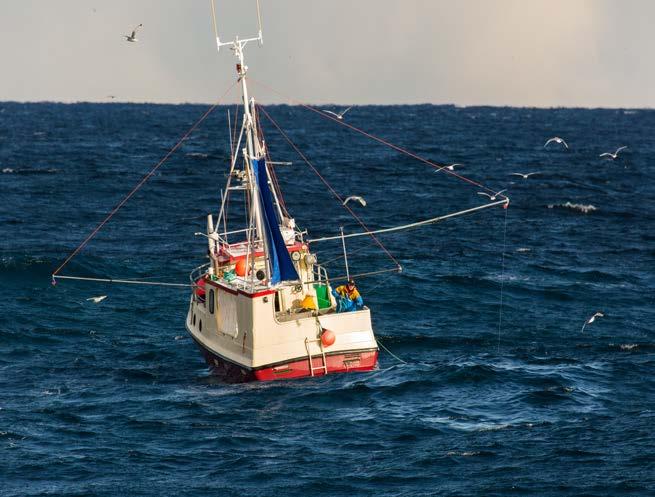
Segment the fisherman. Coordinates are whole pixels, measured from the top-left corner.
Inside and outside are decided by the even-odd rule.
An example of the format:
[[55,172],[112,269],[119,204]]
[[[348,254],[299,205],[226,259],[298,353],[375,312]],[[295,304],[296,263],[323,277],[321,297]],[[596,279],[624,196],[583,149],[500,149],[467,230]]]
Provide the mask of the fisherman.
[[335,298],[337,302],[337,312],[348,312],[363,309],[363,300],[352,279],[344,285],[338,286],[336,289],[332,288],[332,294]]

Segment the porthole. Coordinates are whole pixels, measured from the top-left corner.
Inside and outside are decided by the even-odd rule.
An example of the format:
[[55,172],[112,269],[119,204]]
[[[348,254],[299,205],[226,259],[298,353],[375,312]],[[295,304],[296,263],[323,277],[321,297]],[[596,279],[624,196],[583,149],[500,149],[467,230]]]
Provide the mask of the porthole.
[[202,332],[202,321],[200,318],[199,323],[199,331]]
[[208,300],[209,311],[212,315],[213,314],[215,309],[215,295],[214,290],[210,290]]
[[196,316],[194,313],[193,318],[193,324],[195,327],[196,323]]

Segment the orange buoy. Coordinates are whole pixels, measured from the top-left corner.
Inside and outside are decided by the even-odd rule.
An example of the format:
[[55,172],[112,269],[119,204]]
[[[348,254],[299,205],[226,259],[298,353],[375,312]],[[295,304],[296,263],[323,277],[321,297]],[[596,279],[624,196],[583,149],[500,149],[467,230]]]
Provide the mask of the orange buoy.
[[235,266],[235,271],[236,275],[242,277],[246,275],[246,261],[245,259],[241,259],[239,260],[238,260]]
[[323,345],[324,346],[328,347],[334,344],[336,340],[336,335],[332,331],[325,329],[321,335],[321,341]]

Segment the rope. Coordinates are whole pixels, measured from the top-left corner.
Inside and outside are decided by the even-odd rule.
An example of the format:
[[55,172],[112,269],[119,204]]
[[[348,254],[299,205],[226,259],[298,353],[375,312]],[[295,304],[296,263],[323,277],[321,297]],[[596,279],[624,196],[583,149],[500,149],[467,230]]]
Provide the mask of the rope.
[[408,364],[408,363],[393,353],[380,341],[379,337],[376,337],[376,340],[379,346],[380,346],[388,353],[393,357],[403,364]]
[[391,274],[386,277],[379,283],[371,288],[366,290],[367,299],[371,294],[371,293],[375,291],[375,290],[383,285],[388,282],[389,279],[395,275]]
[[258,107],[274,126],[278,131],[319,178],[339,201],[346,210],[350,213],[353,218],[357,220],[362,227],[369,233],[371,237],[382,249],[387,255],[397,266],[399,271],[402,269],[401,265],[396,259],[369,229],[360,217],[346,204],[342,198],[309,160],[290,139],[262,106],[258,104]]
[[170,157],[184,142],[187,138],[211,113],[219,104],[219,103],[232,89],[236,85],[235,81],[220,98],[218,102],[214,104],[203,114],[171,149],[167,153],[111,211],[104,219],[65,260],[52,274],[54,278],[68,263],[74,257],[83,249],[86,245],[100,230],[122,207],[153,175]]
[[503,239],[502,265],[501,268],[501,282],[500,295],[499,310],[498,329],[498,333],[497,352],[500,353],[500,344],[501,330],[503,307],[504,275],[505,267],[506,236],[507,228],[507,219],[508,209],[505,209]]
[[[298,105],[338,124],[346,127],[371,139],[387,146],[397,151],[435,168],[437,172],[444,172],[461,180],[483,189],[495,195],[495,191],[487,187],[482,184],[448,169],[447,166],[439,165],[414,153],[363,130],[352,125],[344,121],[323,112],[311,106],[298,101],[282,93],[277,91],[269,86],[250,77],[249,80],[288,100],[294,104]],[[501,194],[500,196],[506,199],[508,198]]]
[[352,274],[348,277],[347,275],[331,278],[324,280],[319,279],[317,280],[310,280],[302,282],[302,284],[321,283],[325,281],[336,281],[352,279],[361,278],[367,277],[390,272],[401,272],[397,267],[393,268],[363,273],[356,274]]
[[84,281],[101,282],[123,284],[133,284],[155,286],[180,287],[188,288],[194,285],[188,284],[143,281],[124,279],[102,278],[80,277],[57,275],[53,275],[53,281],[57,279],[79,280]]

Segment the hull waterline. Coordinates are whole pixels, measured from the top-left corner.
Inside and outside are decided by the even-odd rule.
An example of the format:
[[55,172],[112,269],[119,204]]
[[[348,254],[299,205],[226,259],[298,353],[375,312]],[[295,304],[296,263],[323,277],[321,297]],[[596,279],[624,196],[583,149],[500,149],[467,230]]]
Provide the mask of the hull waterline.
[[[310,369],[308,357],[294,359],[280,363],[251,368],[236,363],[227,359],[204,347],[201,343],[194,339],[210,369],[212,374],[229,382],[272,381],[276,380],[300,378],[312,376]],[[342,352],[326,353],[327,374],[354,372],[366,372],[376,369],[379,351],[375,349]],[[322,356],[312,356],[313,377],[326,375]]]

